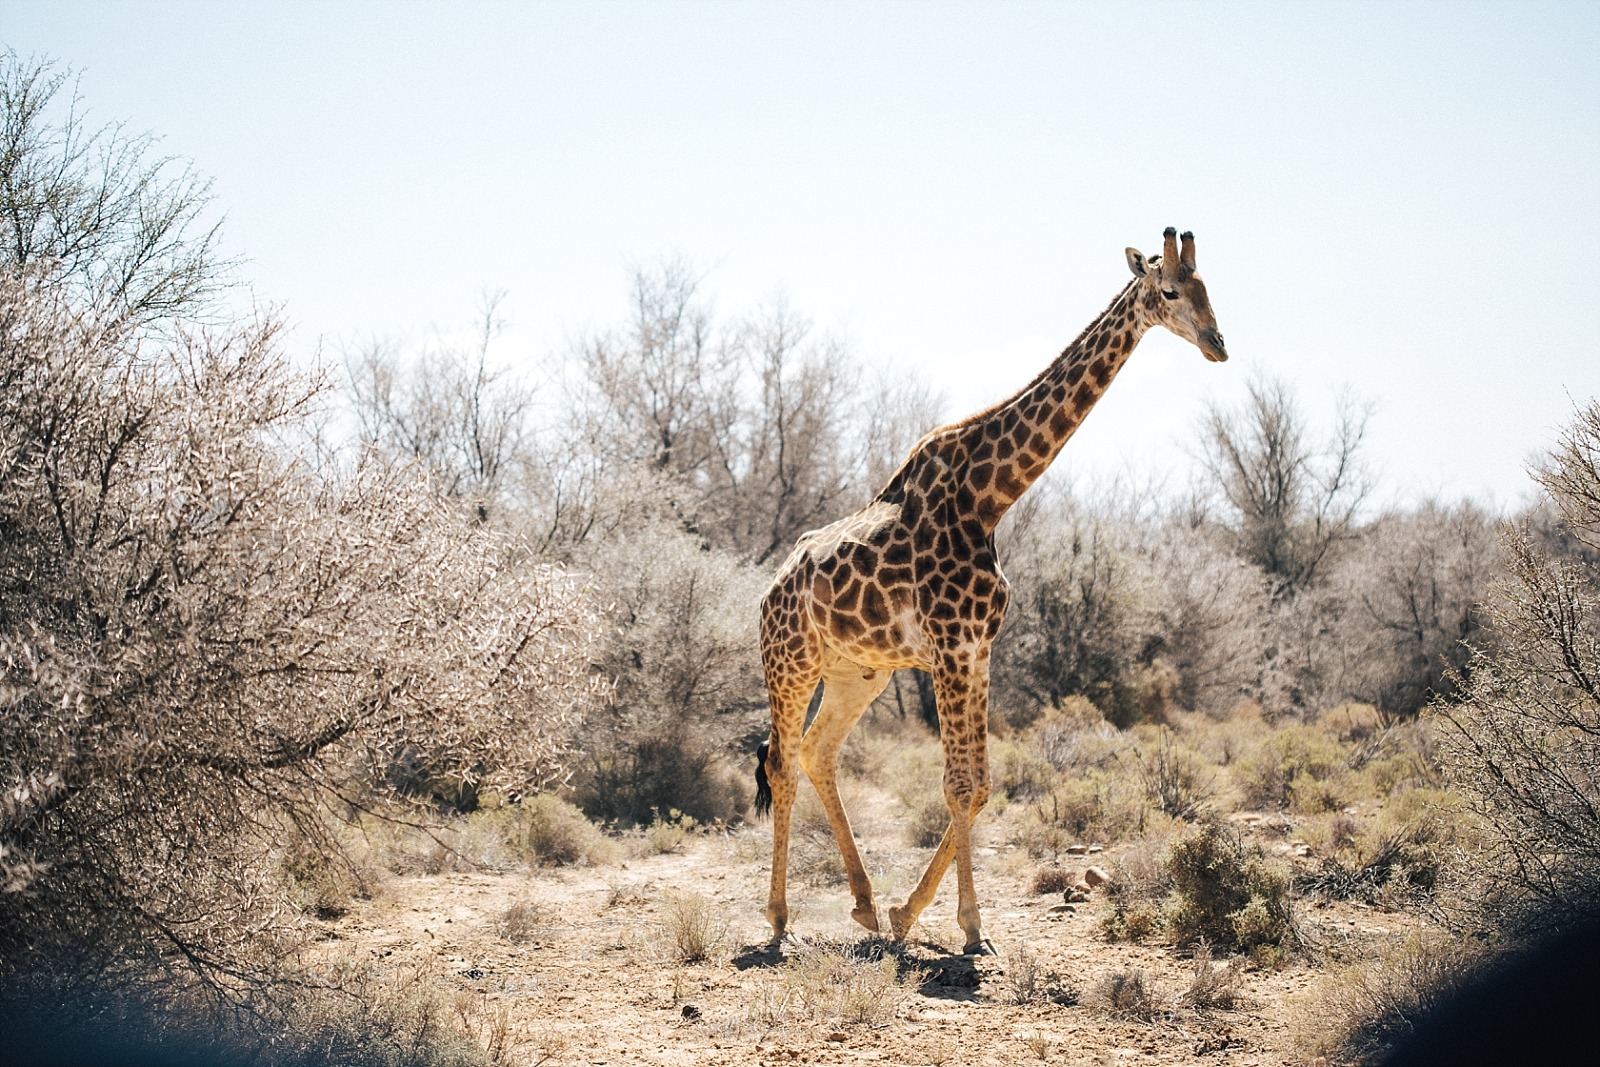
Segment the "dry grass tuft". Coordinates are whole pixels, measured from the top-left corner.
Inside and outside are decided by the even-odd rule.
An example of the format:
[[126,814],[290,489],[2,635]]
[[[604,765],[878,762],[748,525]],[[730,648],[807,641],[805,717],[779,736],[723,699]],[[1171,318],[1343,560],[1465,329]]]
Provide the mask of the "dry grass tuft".
[[1162,1012],[1161,997],[1154,984],[1140,968],[1126,968],[1108,974],[1094,985],[1090,998],[1092,1003],[1115,1015],[1149,1021]]
[[1069,870],[1053,865],[1038,867],[1033,876],[1030,888],[1033,895],[1039,896],[1064,892],[1072,887],[1076,880]]
[[681,963],[696,963],[708,960],[723,948],[727,938],[728,925],[719,908],[708,898],[693,892],[673,892],[664,897],[663,916],[659,929],[659,935],[668,956]]
[[1195,947],[1193,959],[1194,971],[1190,986],[1178,998],[1179,1004],[1198,1010],[1233,1010],[1245,1004],[1240,990],[1245,969],[1245,958],[1237,956],[1220,965],[1215,962],[1209,945],[1202,942]]
[[538,940],[547,933],[555,918],[553,910],[546,905],[524,900],[510,905],[494,920],[492,927],[496,936],[514,944],[524,944]]
[[808,946],[791,958],[783,980],[796,1008],[806,1016],[865,1026],[878,1026],[889,1021],[902,1003],[916,989],[922,977],[920,971],[905,966],[903,958],[876,938],[853,944],[824,943]]

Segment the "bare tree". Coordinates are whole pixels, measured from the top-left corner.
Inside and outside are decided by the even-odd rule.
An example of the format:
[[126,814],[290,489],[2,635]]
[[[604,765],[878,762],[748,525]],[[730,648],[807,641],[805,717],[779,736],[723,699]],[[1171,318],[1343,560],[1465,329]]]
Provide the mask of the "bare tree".
[[1346,563],[1338,580],[1358,607],[1346,643],[1361,649],[1362,675],[1355,694],[1397,717],[1414,715],[1436,698],[1452,699],[1471,669],[1473,649],[1488,646],[1479,605],[1504,567],[1503,553],[1496,541],[1494,518],[1470,503],[1448,506],[1428,501],[1409,512],[1384,515],[1362,532],[1360,549]]
[[1277,596],[1290,596],[1322,579],[1333,551],[1352,536],[1359,508],[1370,490],[1370,480],[1359,454],[1371,411],[1346,394],[1338,400],[1334,433],[1320,447],[1308,439],[1305,422],[1286,383],[1259,378],[1249,384],[1247,400],[1240,410],[1211,407],[1202,420],[1202,459],[1229,517],[1226,524],[1234,538],[1238,552],[1273,578]]
[[480,307],[475,337],[468,347],[437,336],[414,359],[403,359],[391,345],[375,341],[345,361],[363,440],[395,456],[418,461],[428,470],[445,496],[466,501],[484,522],[501,502],[509,480],[532,433],[533,390],[524,380],[490,364],[490,348],[505,326],[498,312],[505,293],[486,294]]
[[66,288],[76,306],[106,330],[147,326],[181,313],[194,317],[223,286],[227,265],[218,256],[219,227],[204,221],[211,200],[209,183],[180,161],[156,155],[153,136],[129,134],[121,124],[91,128],[77,91],[66,92],[72,74],[47,61],[25,60],[9,49],[0,54],[0,268],[29,271],[37,283]]
[[[1593,916],[1600,901],[1600,625],[1600,556],[1554,557],[1543,551],[1525,529],[1511,528],[1504,534],[1510,572],[1487,607],[1490,626],[1498,641],[1493,654],[1478,653],[1461,704],[1441,709],[1447,765],[1486,833],[1490,857],[1469,863],[1471,919],[1500,926],[1508,917],[1523,927],[1561,927]],[[1550,495],[1571,535],[1591,551],[1600,551],[1600,403],[1592,401],[1581,409],[1537,478]]]

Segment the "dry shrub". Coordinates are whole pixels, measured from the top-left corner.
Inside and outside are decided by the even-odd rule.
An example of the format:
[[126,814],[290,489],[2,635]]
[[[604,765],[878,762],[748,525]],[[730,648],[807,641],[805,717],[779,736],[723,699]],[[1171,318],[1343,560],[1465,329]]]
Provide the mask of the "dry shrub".
[[535,941],[547,932],[555,919],[555,912],[549,906],[525,900],[512,903],[493,920],[492,929],[497,937],[514,944],[523,944]]
[[1315,1011],[1304,1013],[1298,1023],[1297,1043],[1306,1061],[1357,1063],[1377,1063],[1396,1041],[1410,1035],[1418,1023],[1465,985],[1486,959],[1485,950],[1475,942],[1434,934],[1417,934],[1384,949],[1376,959],[1352,967],[1330,978],[1319,992]]
[[1600,686],[1600,477],[1600,400],[1582,406],[1536,475],[1555,511],[1541,535],[1533,520],[1502,535],[1509,573],[1494,590],[1485,610],[1498,647],[1475,655],[1460,705],[1441,709],[1436,721],[1451,780],[1466,798],[1486,854],[1464,873],[1469,922],[1555,930],[1600,914]]
[[1078,998],[1077,993],[1066,986],[1058,973],[1046,970],[1037,956],[1025,945],[1019,944],[1005,955],[1004,984],[1007,995],[1012,1002],[1019,1005],[1046,1001],[1064,1005],[1076,1004]]
[[80,976],[56,975],[54,984],[25,989],[14,985],[0,1001],[0,1027],[6,1032],[8,1061],[22,1064],[163,1063],[250,1067],[267,1062],[280,1067],[487,1067],[494,1062],[485,1048],[456,1027],[433,974],[426,969],[378,971],[353,962],[341,962],[329,970],[301,974],[275,991],[271,999],[230,1006],[197,988],[106,986]]
[[1115,877],[1106,890],[1107,904],[1100,918],[1100,932],[1109,940],[1141,941],[1155,935],[1162,926],[1164,902],[1173,885],[1166,862],[1171,828],[1162,827],[1119,850]]
[[1320,724],[1340,743],[1357,745],[1374,741],[1382,737],[1386,727],[1383,717],[1374,705],[1354,701],[1341,703],[1321,716]]
[[546,865],[602,864],[609,860],[613,851],[612,844],[599,829],[591,823],[575,805],[551,793],[542,793],[526,799],[518,807],[523,855],[531,862]]
[[1363,828],[1344,815],[1335,817],[1330,827],[1327,848],[1316,871],[1296,879],[1296,888],[1335,898],[1359,897],[1373,904],[1401,905],[1434,889],[1447,856],[1455,852],[1462,806],[1460,798],[1438,790],[1413,789],[1400,794]]
[[1040,866],[1033,875],[1030,886],[1031,893],[1037,896],[1064,892],[1075,884],[1076,879],[1070,871],[1055,865]]
[[921,798],[907,813],[907,817],[901,829],[906,844],[916,848],[931,848],[938,845],[950,823],[950,811],[947,802],[941,794]]
[[990,753],[994,790],[997,798],[1030,799],[1046,795],[1055,783],[1057,775],[1054,767],[1029,744],[1007,738],[990,742]]
[[[333,853],[340,840],[322,830],[322,811],[383,787],[380,771],[402,752],[418,751],[440,775],[508,790],[532,791],[563,774],[569,722],[599,695],[586,660],[600,629],[592,601],[562,570],[528,559],[512,540],[441,503],[412,474],[361,456],[311,469],[284,444],[301,441],[322,387],[291,367],[270,320],[191,332],[175,322],[164,336],[106,333],[77,315],[55,291],[8,271],[0,283],[0,528],[0,573],[32,576],[0,589],[0,750],[2,881],[0,921],[7,963],[99,943],[108,962],[135,960],[245,974],[267,959],[252,933],[273,927],[285,892],[272,858],[288,836]],[[176,939],[191,952],[145,951]]]
[[691,964],[708,960],[724,946],[728,932],[728,924],[719,907],[708,898],[697,893],[674,891],[663,898],[663,911],[658,930],[661,943],[668,957],[678,962]]
[[1350,765],[1359,772],[1359,781],[1367,795],[1384,798],[1403,790],[1416,788],[1437,789],[1443,785],[1444,777],[1434,721],[1430,717],[1393,724],[1353,755]]
[[1033,724],[1027,735],[1030,746],[1039,752],[1056,771],[1083,770],[1103,767],[1113,759],[1122,742],[1117,730],[1107,723],[1096,706],[1084,696],[1067,697]]
[[592,819],[647,826],[655,812],[677,809],[703,824],[732,823],[747,810],[753,791],[746,737],[759,729],[767,708],[757,645],[755,604],[771,577],[732,554],[708,548],[702,539],[684,532],[679,518],[663,518],[590,544],[584,560],[611,607],[613,631],[595,658],[599,668],[613,683],[605,708],[584,722],[583,757],[575,766],[574,799]]
[[1148,798],[1160,811],[1179,819],[1194,820],[1208,809],[1215,792],[1210,776],[1200,764],[1198,754],[1177,742],[1171,730],[1161,729],[1152,743],[1135,750],[1137,765]]
[[698,824],[694,818],[676,809],[671,809],[664,818],[659,812],[654,812],[650,823],[643,831],[644,841],[652,854],[668,854],[681,851]]
[[1019,841],[1033,856],[1057,855],[1071,845],[1096,841],[1110,842],[1144,830],[1150,813],[1141,789],[1129,782],[1124,774],[1092,772],[1084,777],[1062,781],[1047,795],[1029,804],[1019,834]]

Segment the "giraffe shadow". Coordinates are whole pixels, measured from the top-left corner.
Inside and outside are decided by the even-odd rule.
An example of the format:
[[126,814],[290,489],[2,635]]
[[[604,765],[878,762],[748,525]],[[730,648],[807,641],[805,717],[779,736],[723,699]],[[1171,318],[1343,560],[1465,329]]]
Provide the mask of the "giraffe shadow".
[[876,962],[888,957],[894,960],[897,980],[916,987],[921,996],[948,1000],[971,1001],[979,999],[985,979],[995,977],[993,966],[986,968],[983,959],[954,953],[935,942],[896,942],[879,936],[868,936],[855,940],[831,938],[786,938],[779,942],[763,942],[744,946],[730,961],[739,971],[783,968],[809,954],[826,954],[863,962]]

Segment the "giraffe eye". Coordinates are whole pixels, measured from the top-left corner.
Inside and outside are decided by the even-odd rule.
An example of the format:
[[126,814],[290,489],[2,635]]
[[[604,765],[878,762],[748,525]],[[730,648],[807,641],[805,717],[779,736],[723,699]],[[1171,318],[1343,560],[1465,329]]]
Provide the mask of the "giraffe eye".
[[1176,300],[1180,293],[1175,289],[1167,290],[1163,289],[1162,292],[1163,297],[1168,300]]

